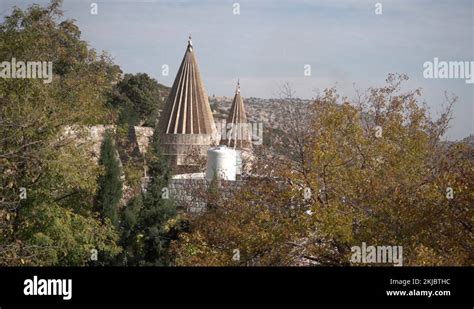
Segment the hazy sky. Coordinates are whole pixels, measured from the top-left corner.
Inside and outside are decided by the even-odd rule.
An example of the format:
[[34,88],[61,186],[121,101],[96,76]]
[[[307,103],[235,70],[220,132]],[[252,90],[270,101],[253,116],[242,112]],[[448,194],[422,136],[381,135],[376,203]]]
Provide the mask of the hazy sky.
[[[474,0],[382,0],[376,1],[354,0],[314,0],[206,1],[100,0],[96,1],[64,0],[65,17],[76,19],[84,38],[94,49],[108,51],[125,72],[145,72],[164,84],[171,85],[185,50],[189,33],[191,33],[201,72],[208,95],[232,96],[237,78],[240,78],[243,97],[277,97],[279,86],[284,82],[291,82],[299,97],[308,98],[315,96],[315,91],[334,86],[350,98],[354,96],[353,83],[362,88],[382,85],[389,72],[407,73],[410,78],[406,88],[423,88],[423,98],[437,115],[444,100],[444,91],[458,95],[459,101],[455,108],[454,118],[447,139],[460,139],[474,132],[474,84],[466,84],[463,79],[423,79],[423,63],[436,57],[448,61],[474,61]],[[0,0],[0,14],[6,15],[14,4],[24,9],[32,3],[44,4],[48,1]],[[161,75],[163,63],[169,65],[170,73],[167,77]],[[92,2],[98,3],[98,15],[90,15]],[[376,2],[382,3],[382,15],[375,15]],[[233,15],[234,3],[240,4],[240,15]],[[311,65],[311,76],[304,76],[305,64]]]

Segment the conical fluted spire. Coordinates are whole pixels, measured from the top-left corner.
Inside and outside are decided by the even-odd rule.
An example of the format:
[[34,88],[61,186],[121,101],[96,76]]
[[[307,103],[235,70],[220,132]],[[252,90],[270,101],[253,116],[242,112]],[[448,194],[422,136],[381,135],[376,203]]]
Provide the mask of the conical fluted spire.
[[164,108],[160,121],[160,128],[162,133],[167,134],[216,134],[217,130],[214,121],[212,113],[200,74],[194,52],[194,48],[190,36],[188,41],[188,45],[183,59],[175,79],[169,96]]
[[196,59],[194,53],[194,49],[190,35],[184,57],[178,71],[171,90],[159,120],[160,140],[163,155],[170,157],[170,163],[173,168],[182,165],[188,167],[194,165],[186,159],[197,150],[201,156],[205,156],[208,148],[218,142],[218,135],[212,112],[209,103],[200,75]]
[[245,110],[243,100],[240,93],[240,83],[238,80],[234,98],[229,112],[226,124],[227,128],[231,130],[231,134],[227,134],[223,142],[229,146],[233,147],[244,148],[251,148],[251,131],[249,126],[248,126],[246,113]]
[[227,123],[237,124],[240,123],[247,123],[247,119],[245,110],[242,98],[240,94],[240,83],[238,80],[233,102],[231,106],[230,112],[227,119]]

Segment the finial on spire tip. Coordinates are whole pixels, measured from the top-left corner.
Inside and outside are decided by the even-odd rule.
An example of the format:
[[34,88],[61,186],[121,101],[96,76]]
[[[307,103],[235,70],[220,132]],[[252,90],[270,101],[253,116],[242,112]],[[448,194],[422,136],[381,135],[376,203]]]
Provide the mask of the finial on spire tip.
[[189,34],[188,43],[188,45],[192,46],[192,38],[191,34]]
[[238,79],[237,83],[236,92],[239,93],[240,93],[240,79]]

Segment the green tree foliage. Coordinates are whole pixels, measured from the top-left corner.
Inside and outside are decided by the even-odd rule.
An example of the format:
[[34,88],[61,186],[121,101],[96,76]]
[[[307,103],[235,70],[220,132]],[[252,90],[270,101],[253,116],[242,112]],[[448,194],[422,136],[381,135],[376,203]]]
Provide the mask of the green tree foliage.
[[118,112],[116,142],[124,169],[127,185],[137,189],[140,177],[143,173],[143,167],[144,159],[139,150],[134,127],[143,125],[147,126],[154,127],[164,99],[169,94],[169,88],[157,83],[155,79],[150,78],[146,73],[140,73],[136,74],[125,74],[124,78],[116,84],[110,97],[109,104]]
[[120,244],[123,249],[122,253],[118,259],[117,264],[125,266],[130,265],[138,265],[141,258],[140,246],[140,239],[137,235],[137,225],[140,211],[143,207],[143,200],[141,193],[131,198],[121,212],[121,218],[120,229],[121,235],[120,240]]
[[[114,256],[120,251],[116,243],[118,236],[111,225],[102,222],[92,206],[96,190],[96,180],[100,170],[90,157],[90,146],[83,137],[87,134],[87,125],[107,122],[109,112],[106,107],[106,100],[121,71],[104,55],[99,55],[80,39],[80,31],[73,21],[62,19],[60,7],[62,1],[53,1],[48,7],[32,6],[25,10],[17,8],[0,24],[0,59],[9,60],[13,58],[24,61],[52,61],[54,74],[52,82],[48,84],[39,79],[0,79],[0,205],[0,265],[85,265],[90,259],[92,248]],[[26,193],[25,199],[20,199],[23,188]]]
[[108,130],[105,134],[104,139],[102,143],[99,163],[104,169],[104,174],[99,177],[98,182],[99,187],[95,202],[98,210],[100,212],[104,219],[109,219],[114,226],[118,227],[119,221],[119,216],[118,211],[119,203],[122,197],[122,186],[120,162],[118,157],[118,153],[114,145],[113,133]]
[[169,92],[169,88],[159,84],[155,79],[151,78],[145,73],[139,73],[135,75],[131,74],[125,74],[124,78],[116,85],[114,92],[111,98],[111,105],[119,109],[119,117],[118,121],[121,125],[125,123],[133,126],[142,125],[154,127],[158,118],[158,114],[163,104],[163,100]]
[[138,220],[138,234],[140,238],[141,251],[143,255],[143,259],[142,263],[146,264],[161,265],[168,265],[171,259],[169,252],[170,237],[176,224],[176,218],[177,212],[175,204],[167,192],[170,175],[170,171],[168,163],[164,157],[160,155],[160,147],[158,130],[152,138],[149,148],[149,154],[147,157],[150,179],[144,199],[144,207],[141,209]]

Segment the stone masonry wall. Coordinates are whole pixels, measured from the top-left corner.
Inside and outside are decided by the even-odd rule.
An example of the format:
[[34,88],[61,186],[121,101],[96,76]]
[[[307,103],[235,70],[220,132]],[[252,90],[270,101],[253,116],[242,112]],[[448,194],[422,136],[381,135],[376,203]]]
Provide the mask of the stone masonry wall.
[[[203,179],[171,179],[169,186],[170,197],[175,199],[179,208],[180,208],[187,212],[197,213],[205,210],[207,202],[207,196],[210,186],[210,181]],[[234,195],[240,188],[245,180],[228,181],[220,180],[218,183],[218,190],[222,197],[227,200],[232,199]]]

